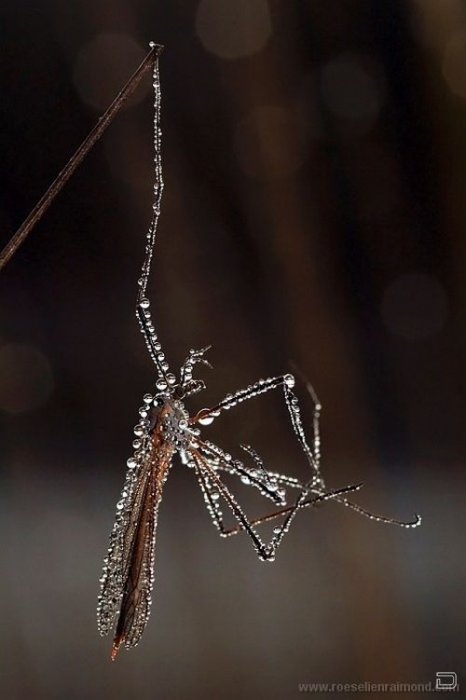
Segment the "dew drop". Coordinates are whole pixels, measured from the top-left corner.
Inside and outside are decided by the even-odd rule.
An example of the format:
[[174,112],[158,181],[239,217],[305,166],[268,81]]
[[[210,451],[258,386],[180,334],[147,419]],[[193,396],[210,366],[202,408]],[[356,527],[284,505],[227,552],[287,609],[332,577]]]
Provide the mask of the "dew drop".
[[290,388],[294,387],[295,383],[295,379],[293,375],[289,374],[288,374],[284,376],[284,381],[286,385]]
[[212,415],[206,415],[204,416],[199,418],[198,421],[201,425],[206,426],[212,424],[214,420],[214,416]]
[[136,466],[137,462],[135,458],[133,457],[132,457],[127,460],[127,467],[130,469],[134,469]]
[[167,387],[167,383],[164,379],[160,379],[156,382],[156,386],[158,390],[162,391],[166,389]]
[[150,304],[149,300],[146,298],[142,298],[139,304],[139,306],[144,309],[145,309],[149,308]]

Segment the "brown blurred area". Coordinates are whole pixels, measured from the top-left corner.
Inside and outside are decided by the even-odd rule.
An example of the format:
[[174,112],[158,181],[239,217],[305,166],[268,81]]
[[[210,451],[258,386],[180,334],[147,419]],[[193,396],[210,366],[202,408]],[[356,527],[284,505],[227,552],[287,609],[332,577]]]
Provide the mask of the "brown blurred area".
[[[406,531],[367,521],[333,503],[298,516],[273,565],[258,562],[246,537],[221,541],[212,527],[192,473],[177,464],[168,482],[159,520],[156,584],[151,620],[139,647],[109,662],[110,640],[98,638],[94,619],[98,580],[142,393],[152,390],[155,377],[134,317],[136,285],[152,203],[152,96],[149,76],[0,277],[0,536],[1,558],[0,694],[2,698],[294,698],[301,682],[428,682],[440,671],[456,671],[465,690],[464,435],[464,323],[466,243],[466,6],[459,0],[295,0],[105,1],[4,0],[0,10],[2,60],[0,64],[0,245],[4,245],[148,50],[150,39],[167,46],[161,60],[163,151],[165,191],[151,286],[152,307],[165,352],[174,368],[191,348],[213,343],[207,391],[190,402],[194,411],[255,380],[286,371],[292,358],[311,379],[323,404],[322,431],[323,472],[332,488],[364,480],[359,504],[407,520],[415,510],[425,517],[421,529]],[[305,476],[306,463],[295,442],[279,395],[244,404],[206,431],[237,456],[239,442],[252,443],[272,469]],[[269,509],[239,486],[236,491],[253,516]],[[310,407],[301,389],[304,416],[310,421]]]

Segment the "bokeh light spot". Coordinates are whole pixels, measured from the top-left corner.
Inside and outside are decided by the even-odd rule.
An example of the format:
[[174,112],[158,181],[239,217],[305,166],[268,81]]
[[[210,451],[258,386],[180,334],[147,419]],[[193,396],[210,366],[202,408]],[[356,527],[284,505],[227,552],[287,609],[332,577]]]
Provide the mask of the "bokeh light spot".
[[440,331],[448,315],[448,306],[446,294],[441,284],[432,276],[420,273],[414,273],[401,276],[392,282],[387,288],[384,294],[381,307],[382,317],[388,329],[394,334],[409,340],[421,340],[431,336]]
[[291,175],[299,168],[306,156],[305,137],[300,123],[290,111],[273,106],[262,106],[255,110],[238,124],[235,136],[236,154],[242,169],[248,175],[263,179],[273,179]]
[[322,95],[329,109],[336,117],[349,122],[361,130],[366,131],[373,125],[379,113],[383,99],[383,91],[380,79],[376,77],[377,71],[372,61],[367,57],[352,53],[344,53],[329,62],[322,68],[321,79]]
[[0,410],[14,415],[35,410],[46,402],[54,389],[53,373],[49,362],[45,355],[35,347],[19,344],[7,344],[0,347]]
[[416,39],[425,45],[437,51],[443,51],[445,45],[452,33],[459,27],[464,26],[465,20],[464,3],[460,0],[416,0],[411,0],[413,12],[410,18],[411,29]]
[[[120,91],[145,56],[146,52],[132,37],[124,34],[100,34],[93,40],[81,48],[76,60],[74,68],[74,82],[81,99],[96,110],[101,111],[105,110]],[[150,89],[148,81],[143,82],[128,100],[125,106],[133,105],[141,101]]]
[[199,38],[205,49],[223,59],[236,59],[256,53],[264,47],[272,31],[271,19],[267,0],[200,0],[196,17],[196,30]]
[[446,82],[452,92],[462,98],[466,98],[466,32],[456,32],[448,43],[445,50],[443,61],[443,75]]

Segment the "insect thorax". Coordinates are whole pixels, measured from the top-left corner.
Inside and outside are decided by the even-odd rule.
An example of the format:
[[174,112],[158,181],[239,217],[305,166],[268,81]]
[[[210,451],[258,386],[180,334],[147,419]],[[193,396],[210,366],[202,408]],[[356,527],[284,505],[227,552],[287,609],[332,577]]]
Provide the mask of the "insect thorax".
[[158,411],[156,419],[156,429],[160,430],[162,436],[165,441],[172,443],[177,450],[183,451],[187,449],[190,439],[190,435],[187,431],[189,416],[182,402],[175,399],[167,399]]

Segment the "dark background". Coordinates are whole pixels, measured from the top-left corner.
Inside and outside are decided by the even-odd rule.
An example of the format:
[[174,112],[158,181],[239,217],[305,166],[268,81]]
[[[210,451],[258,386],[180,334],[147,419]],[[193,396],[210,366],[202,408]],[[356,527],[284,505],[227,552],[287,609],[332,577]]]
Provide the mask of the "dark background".
[[[332,488],[364,480],[359,504],[407,520],[415,510],[425,517],[421,529],[408,531],[372,523],[333,503],[298,516],[273,565],[259,563],[245,536],[222,542],[212,527],[192,473],[177,464],[170,477],[160,513],[155,594],[151,620],[139,647],[109,662],[110,640],[98,638],[94,619],[98,580],[142,393],[153,389],[154,373],[134,316],[136,285],[152,203],[152,96],[149,76],[0,277],[0,529],[1,559],[0,692],[2,698],[295,698],[300,682],[429,682],[437,671],[457,671],[463,684],[465,637],[464,313],[466,245],[466,5],[459,0],[169,1],[71,0],[67,2],[4,0],[1,7],[0,118],[0,244],[6,242],[147,52],[150,39],[166,45],[161,62],[165,191],[150,292],[158,330],[172,367],[179,365],[189,348],[213,343],[207,391],[189,404],[194,411],[259,378],[286,371],[292,357],[311,378],[323,404],[323,472]],[[278,392],[233,410],[207,432],[237,456],[239,442],[252,442],[271,468],[305,477],[306,470]],[[266,512],[269,505],[236,488],[251,515]],[[301,391],[307,422],[311,407]]]

